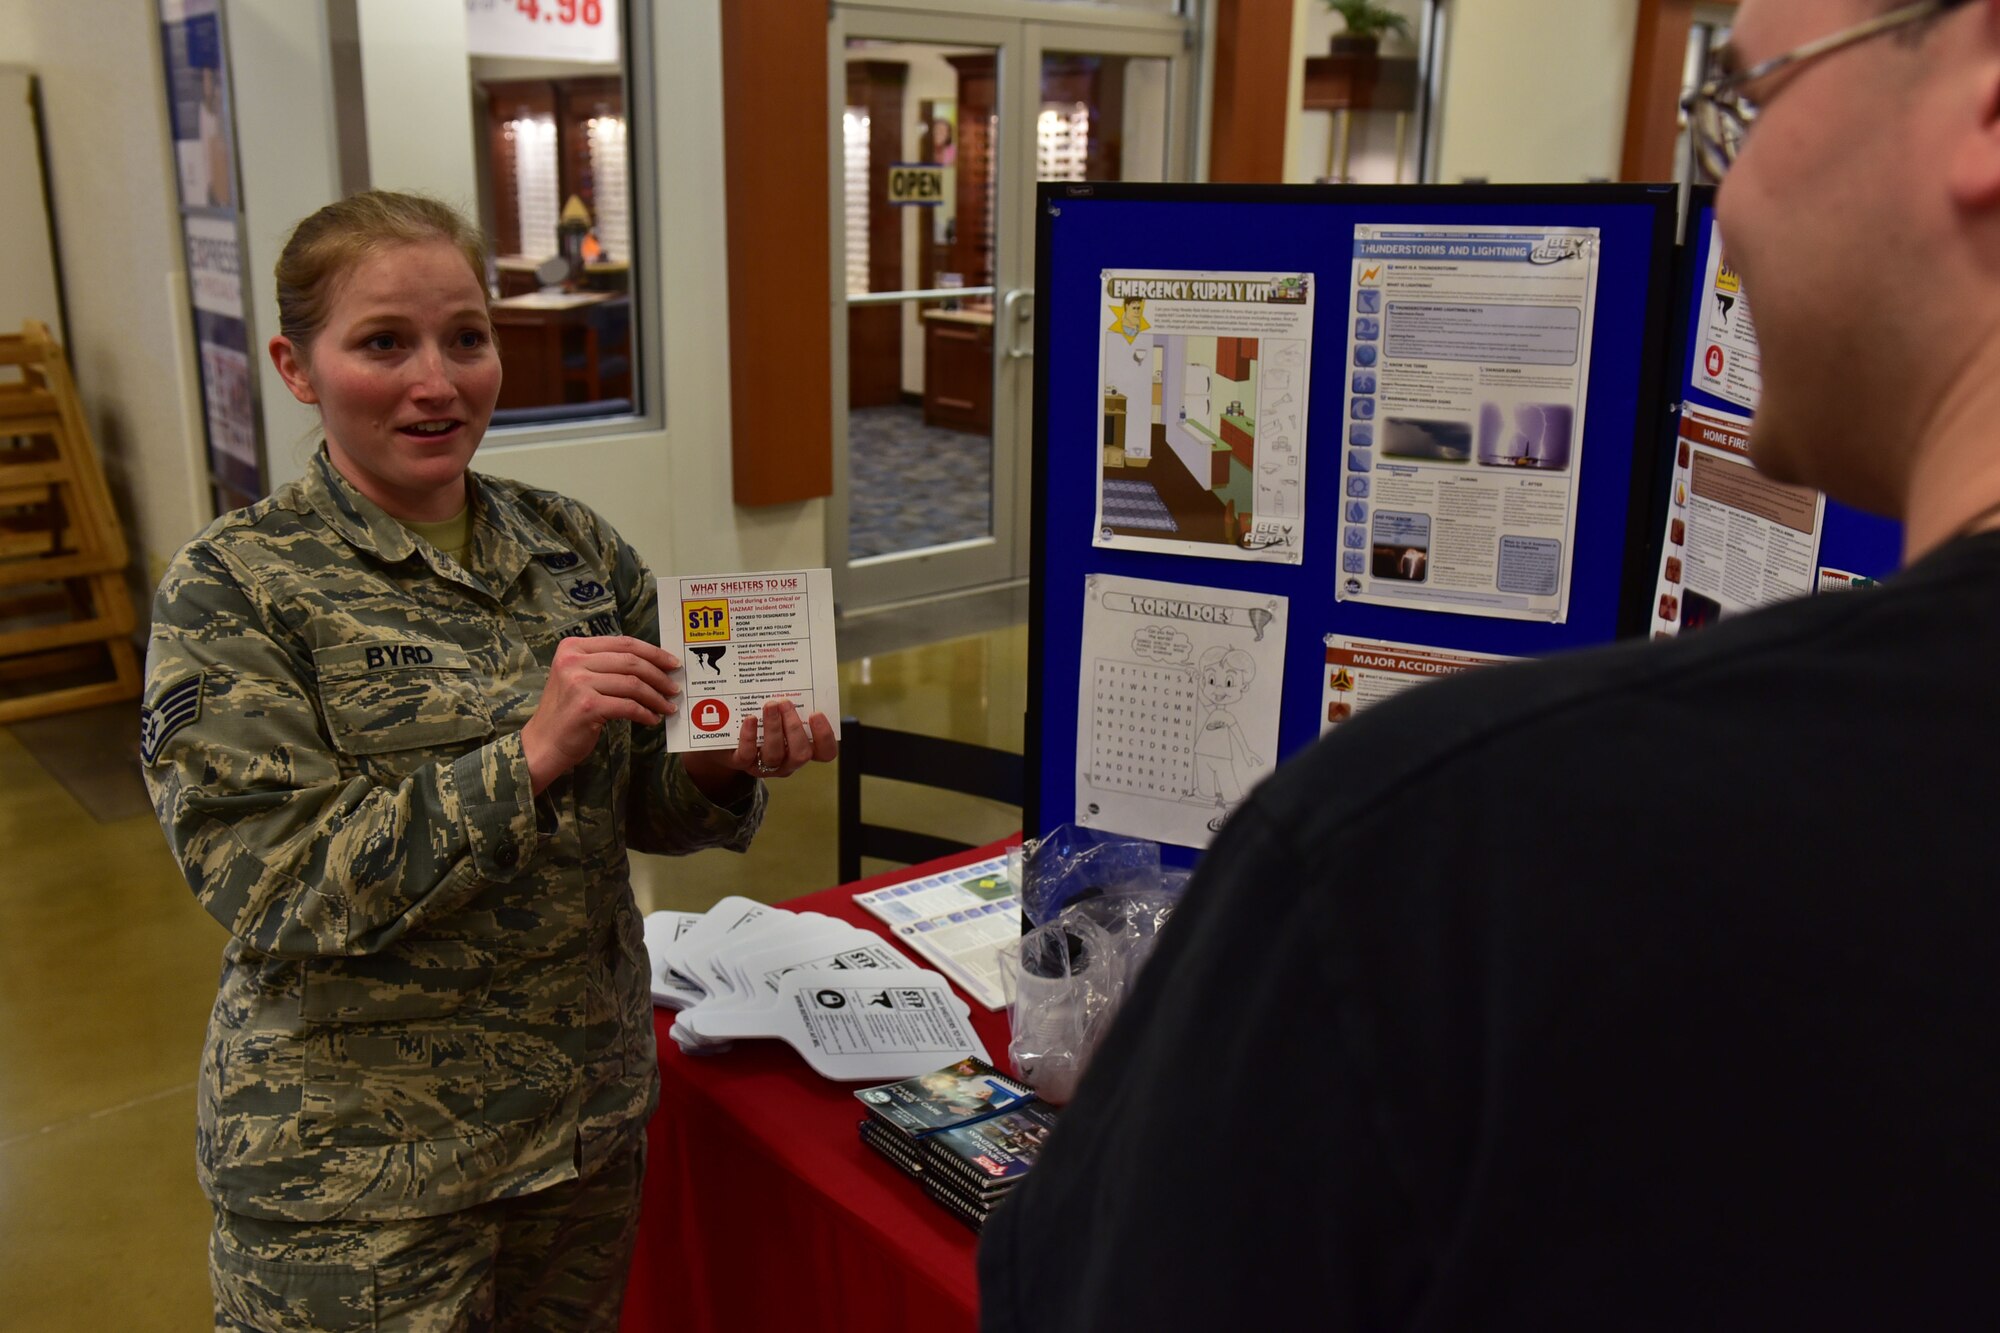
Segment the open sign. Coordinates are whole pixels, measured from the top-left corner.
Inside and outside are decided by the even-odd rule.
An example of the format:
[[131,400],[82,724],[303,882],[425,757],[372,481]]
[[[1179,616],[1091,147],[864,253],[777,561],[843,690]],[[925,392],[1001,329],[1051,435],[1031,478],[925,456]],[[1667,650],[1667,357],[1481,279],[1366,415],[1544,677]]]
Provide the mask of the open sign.
[[888,203],[898,206],[938,206],[944,201],[947,168],[941,165],[929,164],[891,164],[888,170]]

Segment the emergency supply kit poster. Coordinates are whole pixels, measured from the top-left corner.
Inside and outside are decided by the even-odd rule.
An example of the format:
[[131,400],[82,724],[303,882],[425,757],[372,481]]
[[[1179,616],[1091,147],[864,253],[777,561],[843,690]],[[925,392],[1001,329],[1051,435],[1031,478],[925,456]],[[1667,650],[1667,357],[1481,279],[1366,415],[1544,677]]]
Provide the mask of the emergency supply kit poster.
[[1305,508],[1307,407],[1315,284],[1311,273],[1104,270],[1098,336],[1098,377],[1102,390],[1091,423],[1098,445],[1095,545],[1213,558],[1300,564],[1306,539]]
[[661,646],[682,660],[680,710],[666,723],[669,752],[735,749],[745,718],[760,717],[767,701],[793,701],[802,720],[823,712],[838,731],[840,713],[832,577],[828,568],[660,579]]

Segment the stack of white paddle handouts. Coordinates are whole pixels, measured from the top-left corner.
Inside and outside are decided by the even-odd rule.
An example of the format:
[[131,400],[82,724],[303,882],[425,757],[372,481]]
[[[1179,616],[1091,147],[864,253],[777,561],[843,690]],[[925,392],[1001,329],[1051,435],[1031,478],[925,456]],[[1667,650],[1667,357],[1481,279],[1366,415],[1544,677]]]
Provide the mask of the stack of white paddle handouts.
[[708,1055],[726,1051],[739,1038],[775,1038],[791,1044],[823,1078],[845,1081],[875,1081],[913,1077],[966,1057],[989,1058],[970,1021],[970,1010],[942,974],[919,967],[879,935],[823,914],[794,912],[732,896],[704,913],[655,912],[644,920],[655,1005],[678,1011],[670,1035],[685,1054]]

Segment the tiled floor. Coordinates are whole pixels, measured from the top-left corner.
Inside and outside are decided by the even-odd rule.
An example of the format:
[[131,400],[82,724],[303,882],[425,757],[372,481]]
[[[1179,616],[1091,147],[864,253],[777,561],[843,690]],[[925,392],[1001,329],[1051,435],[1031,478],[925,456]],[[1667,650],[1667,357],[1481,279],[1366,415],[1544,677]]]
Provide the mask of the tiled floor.
[[855,409],[849,412],[850,556],[856,558],[913,550],[986,536],[991,530],[991,436],[927,426],[919,406],[899,405]]
[[[0,730],[0,1238],[0,1327],[32,1333],[88,1329],[179,1330],[207,1327],[210,1319],[203,1252],[208,1221],[193,1173],[193,1079],[223,936],[181,882],[150,813],[132,812],[134,720],[114,713]],[[884,652],[843,663],[844,710],[873,722],[1018,750],[1022,746],[1027,634],[1019,624],[942,643]],[[764,831],[747,856],[709,853],[683,860],[635,856],[635,885],[642,907],[701,907],[729,892],[778,901],[834,881],[834,772],[819,766],[776,786]],[[871,816],[977,842],[997,838],[1019,826],[1013,808],[872,783],[865,797]],[[868,633],[877,642],[896,636],[878,622]]]

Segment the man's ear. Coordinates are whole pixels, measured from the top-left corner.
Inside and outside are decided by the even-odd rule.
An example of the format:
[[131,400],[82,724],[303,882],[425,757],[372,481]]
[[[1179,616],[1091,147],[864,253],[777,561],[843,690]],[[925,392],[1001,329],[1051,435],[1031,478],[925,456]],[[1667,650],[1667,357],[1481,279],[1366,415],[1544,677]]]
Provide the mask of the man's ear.
[[1977,75],[1977,123],[1962,135],[1950,163],[1948,182],[1954,200],[1963,209],[1978,211],[2000,207],[2000,0],[1984,0],[1979,7],[1985,19],[1980,39],[1986,48],[1981,57]]
[[275,335],[269,340],[268,351],[275,367],[290,391],[299,402],[310,405],[316,404],[318,399],[307,373],[305,358],[289,338],[283,335]]

